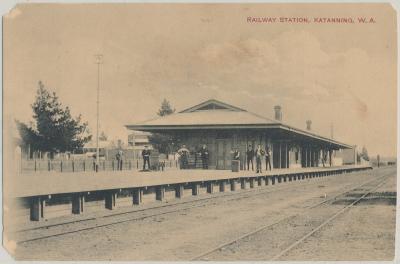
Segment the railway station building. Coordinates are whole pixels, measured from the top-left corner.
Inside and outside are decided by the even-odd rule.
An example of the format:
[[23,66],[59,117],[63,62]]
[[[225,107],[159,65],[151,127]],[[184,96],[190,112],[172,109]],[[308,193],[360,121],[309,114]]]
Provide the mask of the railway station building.
[[282,122],[281,106],[274,106],[275,115],[273,119],[261,116],[243,109],[217,100],[212,99],[176,113],[135,124],[125,125],[128,129],[132,130],[166,134],[174,138],[177,146],[185,145],[191,153],[196,153],[203,145],[207,146],[209,153],[209,169],[231,169],[232,152],[236,147],[240,152],[240,169],[246,169],[246,150],[250,144],[255,150],[259,144],[264,148],[268,147],[272,153],[271,164],[273,168],[285,168],[318,167],[323,165],[322,160],[325,166],[331,166],[335,151],[344,150],[352,150],[352,146],[319,135],[311,132],[311,121],[307,121],[307,130],[298,129]]

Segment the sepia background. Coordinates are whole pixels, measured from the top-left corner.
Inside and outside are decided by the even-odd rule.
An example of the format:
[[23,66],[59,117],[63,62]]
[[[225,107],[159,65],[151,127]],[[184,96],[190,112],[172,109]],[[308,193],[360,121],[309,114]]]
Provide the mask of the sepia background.
[[[371,156],[396,156],[396,15],[390,4],[269,4],[228,4],[211,5],[207,4],[119,4],[54,5],[49,4],[17,5],[4,19],[4,112],[6,121],[16,119],[25,122],[32,120],[31,105],[40,79],[48,89],[56,92],[63,104],[70,107],[74,115],[82,114],[83,120],[88,120],[91,131],[95,132],[97,72],[94,55],[100,53],[105,57],[101,68],[100,129],[111,138],[126,141],[127,133],[124,125],[142,121],[154,117],[161,102],[166,97],[178,111],[212,97],[269,117],[273,117],[273,105],[282,105],[283,121],[303,129],[307,118],[313,121],[313,130],[322,135],[330,136],[332,124],[335,139],[367,148]],[[270,23],[247,23],[248,17],[352,17],[355,21],[359,17],[375,18],[376,23],[364,24]]]
[[[397,58],[396,11],[388,4],[158,4],[19,4],[3,17],[3,125],[5,153],[3,160],[5,171],[10,172],[14,164],[13,155],[7,155],[12,138],[16,136],[15,119],[28,124],[32,120],[32,105],[40,80],[51,91],[56,92],[64,106],[69,106],[74,116],[81,114],[83,121],[88,121],[92,135],[96,130],[96,105],[97,67],[94,54],[103,54],[104,58],[100,73],[100,131],[104,131],[110,139],[127,141],[128,132],[124,126],[155,117],[163,99],[167,98],[178,111],[212,98],[243,108],[268,117],[273,117],[273,106],[282,105],[283,122],[305,129],[307,119],[312,120],[312,131],[330,138],[332,126],[334,140],[366,147],[371,157],[395,157],[397,142]],[[248,23],[247,17],[298,17],[319,18],[334,17],[355,19],[355,24],[303,23]],[[5,196],[12,181],[12,173],[7,173],[4,182]],[[357,23],[357,17],[373,18],[377,23]]]

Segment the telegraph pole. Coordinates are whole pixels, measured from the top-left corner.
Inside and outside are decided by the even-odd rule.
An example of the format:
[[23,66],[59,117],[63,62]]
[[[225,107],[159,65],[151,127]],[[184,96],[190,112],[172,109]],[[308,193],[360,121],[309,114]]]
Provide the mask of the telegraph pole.
[[97,106],[97,120],[96,139],[96,172],[98,171],[99,163],[99,104],[100,84],[100,65],[103,64],[103,55],[101,54],[96,54],[95,56],[97,67],[97,102],[96,100]]
[[377,165],[379,169],[380,166],[380,156],[378,153],[377,158]]

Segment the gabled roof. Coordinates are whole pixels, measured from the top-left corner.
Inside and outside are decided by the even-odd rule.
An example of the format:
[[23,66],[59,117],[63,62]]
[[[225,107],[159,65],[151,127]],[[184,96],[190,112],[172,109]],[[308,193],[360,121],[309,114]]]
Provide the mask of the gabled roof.
[[[199,111],[179,113],[173,114],[159,118],[148,120],[135,125],[128,125],[127,127],[130,129],[134,129],[138,130],[143,129],[144,126],[188,126],[217,125],[240,125],[263,124],[275,124],[279,122],[264,118],[246,111],[238,111],[224,110],[218,109],[216,110],[201,110]],[[137,125],[138,129],[135,128]]]
[[173,114],[148,120],[137,124],[130,125],[126,125],[127,129],[154,132],[170,130],[205,129],[235,129],[250,128],[265,129],[273,128],[288,131],[292,133],[339,146],[347,148],[351,148],[351,146],[307,131],[296,128],[275,120],[267,118],[240,108],[224,103],[217,100],[211,99],[197,105]]
[[186,113],[198,111],[207,110],[214,110],[218,109],[221,110],[240,111],[246,111],[246,110],[239,108],[235,106],[231,105],[225,103],[214,99],[211,99],[204,102],[194,106],[181,111],[178,113]]
[[280,122],[270,119],[231,105],[212,99],[197,105],[176,113],[169,115],[148,120],[136,125],[128,125],[128,129],[134,129],[137,125],[141,130],[144,126],[148,127],[159,126],[201,126],[208,125],[212,126],[219,125],[249,125],[258,124],[262,125],[269,124],[276,124]]

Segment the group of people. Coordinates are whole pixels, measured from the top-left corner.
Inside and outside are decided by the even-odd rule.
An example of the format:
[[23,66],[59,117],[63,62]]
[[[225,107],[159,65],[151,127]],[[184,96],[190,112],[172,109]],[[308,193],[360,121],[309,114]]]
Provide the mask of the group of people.
[[[271,159],[272,153],[268,146],[265,150],[264,150],[261,145],[258,145],[257,149],[253,149],[252,145],[249,145],[246,151],[246,155],[247,169],[248,171],[250,169],[250,165],[251,163],[251,168],[254,172],[254,165],[253,161],[255,157],[256,161],[256,169],[257,173],[261,173],[262,171],[262,161],[265,156],[266,170],[271,170]],[[232,152],[233,156],[233,160],[240,160],[240,153],[236,147]]]
[[[190,153],[189,149],[186,148],[186,145],[182,145],[182,147],[177,151],[178,157],[179,155],[180,167],[182,169],[189,169],[189,161]],[[197,152],[200,157],[202,162],[202,165],[203,169],[208,169],[209,155],[209,153],[206,145],[203,145],[201,149]],[[142,152],[143,164],[143,170],[146,170],[146,164],[148,169],[150,169],[150,156],[151,152],[146,145],[145,148]]]
[[[253,149],[252,145],[249,145],[246,152],[247,169],[249,170],[251,165],[251,169],[254,170],[254,166],[253,161],[255,157],[256,161],[256,169],[257,173],[262,173],[262,161],[265,157],[266,170],[271,170],[271,152],[268,146],[265,150],[259,144],[256,149]],[[182,145],[182,147],[176,152],[179,156],[180,166],[181,169],[189,169],[189,162],[190,152],[186,145]],[[209,152],[205,143],[197,152],[196,158],[200,157],[202,164],[202,169],[208,169],[209,159]],[[147,164],[147,168],[150,169],[150,151],[146,145],[145,148],[142,152],[143,162],[143,170],[145,170]],[[240,152],[236,147],[233,151],[231,151],[233,160],[240,160]]]
[[[266,170],[272,170],[271,163],[271,159],[272,153],[268,146],[265,150],[260,145],[254,150],[251,145],[249,145],[246,152],[247,169],[249,170],[250,164],[253,171],[254,167],[253,161],[255,157],[256,161],[256,169],[257,173],[262,173],[262,161],[265,156]],[[188,161],[190,152],[184,144],[181,149],[178,150],[181,166],[181,169],[188,169]],[[203,145],[201,149],[197,152],[202,162],[203,169],[208,169],[209,157],[209,152],[206,145]],[[240,153],[237,147],[232,152],[231,150],[233,160],[240,160]]]
[[[189,158],[190,152],[186,147],[186,145],[182,145],[182,146],[177,152],[179,156],[180,161],[180,165],[181,169],[188,169],[189,167]],[[202,162],[202,168],[204,169],[208,169],[209,157],[209,152],[205,143],[197,153],[200,158]]]
[[[271,159],[272,153],[268,146],[265,150],[260,145],[254,150],[251,145],[249,145],[246,152],[247,169],[249,170],[251,165],[252,170],[254,170],[254,165],[253,160],[256,159],[256,169],[257,173],[262,173],[262,161],[265,156],[266,170],[272,170],[271,163]],[[186,147],[186,145],[182,145],[182,148],[179,149],[177,153],[178,153],[180,161],[181,169],[188,169],[189,165],[188,163],[190,152]],[[201,160],[203,169],[208,169],[209,157],[209,152],[206,145],[203,145],[197,153]],[[237,147],[232,152],[231,150],[233,160],[240,160],[240,153]]]
[[[256,161],[256,173],[262,173],[262,162],[265,157],[265,166],[267,171],[272,170],[271,163],[272,153],[268,145],[265,149],[259,144],[256,149],[253,149],[252,145],[248,145],[246,152],[246,156],[247,170],[250,170],[250,164],[252,169],[254,172],[254,158]],[[189,162],[190,152],[186,145],[182,145],[182,147],[177,151],[178,157],[179,155],[180,167],[182,169],[189,169]],[[196,158],[200,157],[202,164],[202,169],[208,169],[210,155],[206,145],[204,144],[197,152]],[[150,167],[150,156],[151,152],[146,145],[142,152],[143,162],[143,170],[146,170],[146,164],[149,171]],[[122,151],[118,151],[116,155],[117,165],[117,170],[122,170],[123,155]],[[241,159],[239,150],[236,148],[231,152],[233,160],[239,160]],[[327,160],[328,151],[324,151],[321,158],[322,164],[324,168]]]
[[258,173],[262,173],[262,161],[265,156],[266,170],[271,170],[271,158],[272,154],[270,149],[267,146],[265,150],[264,150],[261,145],[257,145],[257,149],[253,149],[252,145],[249,145],[246,152],[247,170],[251,169],[250,168],[250,164],[253,171],[254,171],[254,166],[253,161],[255,157],[256,161],[256,172]]

